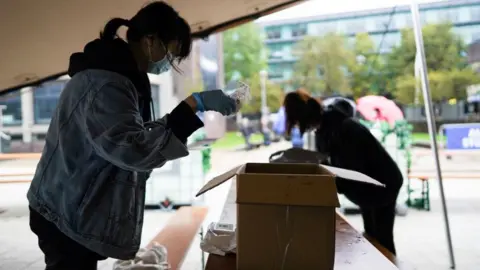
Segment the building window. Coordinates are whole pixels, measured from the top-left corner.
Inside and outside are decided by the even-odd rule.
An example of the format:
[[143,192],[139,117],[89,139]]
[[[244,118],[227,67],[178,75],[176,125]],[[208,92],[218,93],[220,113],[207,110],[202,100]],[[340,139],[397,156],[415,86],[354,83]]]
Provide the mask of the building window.
[[443,20],[442,22],[442,16],[441,11],[437,10],[429,10],[425,11],[420,11],[420,17],[422,25],[431,24],[436,24],[444,22]]
[[471,7],[470,10],[471,20],[474,21],[480,21],[480,7]]
[[267,35],[267,39],[280,39],[281,37],[281,29],[279,28],[271,28],[266,30]]
[[151,113],[154,113],[154,117],[156,118],[160,118],[162,115],[161,116],[160,105],[160,85],[156,84],[152,84],[151,87],[152,98],[153,106],[153,110],[155,110]]
[[291,30],[292,32],[292,37],[301,37],[306,35],[307,33],[307,27],[304,25],[295,25],[297,26],[293,26]]
[[283,46],[282,46],[279,44],[272,44],[268,47],[269,49],[269,59],[275,60],[276,59],[282,59],[283,55]]
[[338,21],[336,25],[336,29],[337,33],[342,34],[348,33],[349,29],[348,28],[348,24],[345,23],[345,21]]
[[283,75],[282,68],[280,65],[272,65],[269,67],[268,78],[271,79],[283,79]]
[[427,22],[432,23],[437,23],[452,22],[454,23],[459,21],[457,9],[451,9],[449,10],[444,10],[430,11],[431,13],[435,12],[437,16],[438,20],[433,22],[429,21]]
[[383,46],[381,47],[387,51],[391,51],[392,48],[400,44],[401,40],[401,34],[399,33],[390,33],[386,34],[383,41]]
[[[402,13],[397,15],[396,16],[395,24],[397,28],[398,29],[411,28],[413,25],[412,17],[411,13]],[[425,18],[424,13],[421,12],[420,15],[420,19]]]
[[313,24],[313,34],[320,36],[327,35],[325,34],[333,33],[337,32],[337,25],[338,27],[337,21],[324,21],[326,22],[322,22]]
[[451,22],[456,23],[460,22],[460,15],[461,17],[460,10],[457,8],[453,8],[447,11],[448,15],[448,16]]
[[283,79],[283,74],[281,73],[269,73],[268,75],[268,79],[274,80],[279,79]]
[[467,7],[461,7],[463,8],[458,8],[458,12],[459,22],[469,22],[471,20],[470,17],[469,8]]
[[22,123],[21,97],[20,90],[7,94],[0,96],[0,106],[7,106],[3,111],[3,126],[20,126]]
[[367,20],[365,19],[354,19],[348,21],[348,28],[347,33],[350,34],[354,34],[366,32],[367,28]]
[[395,24],[394,15],[390,16],[380,16],[375,18],[375,30],[378,31],[383,31],[391,29],[395,29],[396,25]]
[[48,82],[43,84],[38,87],[33,89],[34,107],[34,120],[35,124],[49,124],[54,113],[55,112],[60,95],[67,81],[54,81],[52,82]]
[[480,40],[480,32],[476,31],[478,32],[473,32],[471,38],[471,42],[475,42]]
[[401,29],[406,28],[406,14],[398,14],[394,16],[396,17],[395,18],[397,29]]

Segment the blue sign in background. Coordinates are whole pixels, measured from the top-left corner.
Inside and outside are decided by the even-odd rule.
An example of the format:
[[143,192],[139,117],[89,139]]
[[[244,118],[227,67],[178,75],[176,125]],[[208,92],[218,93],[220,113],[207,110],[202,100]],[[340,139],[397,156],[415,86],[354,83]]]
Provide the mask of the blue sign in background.
[[476,123],[475,124],[449,125],[445,126],[446,144],[446,148],[453,150],[467,150],[480,149],[480,124]]

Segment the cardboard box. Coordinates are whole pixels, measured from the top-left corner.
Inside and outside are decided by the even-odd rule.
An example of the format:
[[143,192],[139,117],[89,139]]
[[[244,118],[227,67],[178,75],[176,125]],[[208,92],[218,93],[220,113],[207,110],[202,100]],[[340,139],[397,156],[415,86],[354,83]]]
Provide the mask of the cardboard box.
[[335,181],[335,175],[348,179],[380,185],[380,183],[360,173],[327,166],[321,166],[314,164],[283,164],[261,163],[248,163],[232,169],[210,180],[197,194],[198,196],[236,176],[237,208],[237,270],[260,270],[273,269],[292,270],[305,269],[330,270],[334,268],[335,246],[335,208],[339,206]]

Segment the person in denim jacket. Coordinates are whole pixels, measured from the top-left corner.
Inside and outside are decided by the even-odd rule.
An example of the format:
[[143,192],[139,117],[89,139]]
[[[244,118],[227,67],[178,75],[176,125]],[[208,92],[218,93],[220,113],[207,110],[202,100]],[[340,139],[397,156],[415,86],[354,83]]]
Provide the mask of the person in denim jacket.
[[[193,94],[180,103],[171,113],[159,119],[152,118],[150,84],[147,73],[161,74],[190,55],[192,40],[190,26],[170,6],[162,2],[153,2],[143,8],[130,20],[116,18],[109,21],[98,39],[87,44],[82,52],[72,54],[68,71],[71,77],[60,97],[58,106],[52,118],[46,138],[46,144],[27,195],[30,209],[30,228],[38,237],[39,246],[45,256],[46,269],[97,269],[97,261],[110,257],[121,259],[132,259],[139,249],[143,223],[146,181],[151,171],[164,165],[168,161],[189,155],[186,145],[187,138],[203,124],[195,113],[206,111],[216,111],[227,116],[236,111],[236,102],[219,90],[204,91]],[[122,26],[127,26],[126,41],[117,36],[117,30]]]

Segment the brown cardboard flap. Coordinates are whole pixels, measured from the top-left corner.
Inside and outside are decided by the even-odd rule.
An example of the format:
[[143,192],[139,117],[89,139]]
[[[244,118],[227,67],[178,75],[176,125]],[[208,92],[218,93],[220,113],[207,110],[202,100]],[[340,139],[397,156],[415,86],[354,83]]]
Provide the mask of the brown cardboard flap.
[[196,197],[197,197],[214,188],[220,185],[233,177],[244,170],[245,165],[242,165],[235,167],[228,171],[222,174],[215,177],[204,185],[196,195]]
[[237,176],[237,203],[242,204],[262,204],[281,205],[304,206],[315,206],[338,207],[339,203],[337,195],[336,184],[333,175],[313,174],[277,174],[255,173],[242,173]]
[[341,177],[345,179],[355,181],[367,183],[379,186],[385,187],[385,185],[370,177],[362,173],[355,171],[340,168],[331,166],[323,165],[319,165],[330,172],[334,175]]

